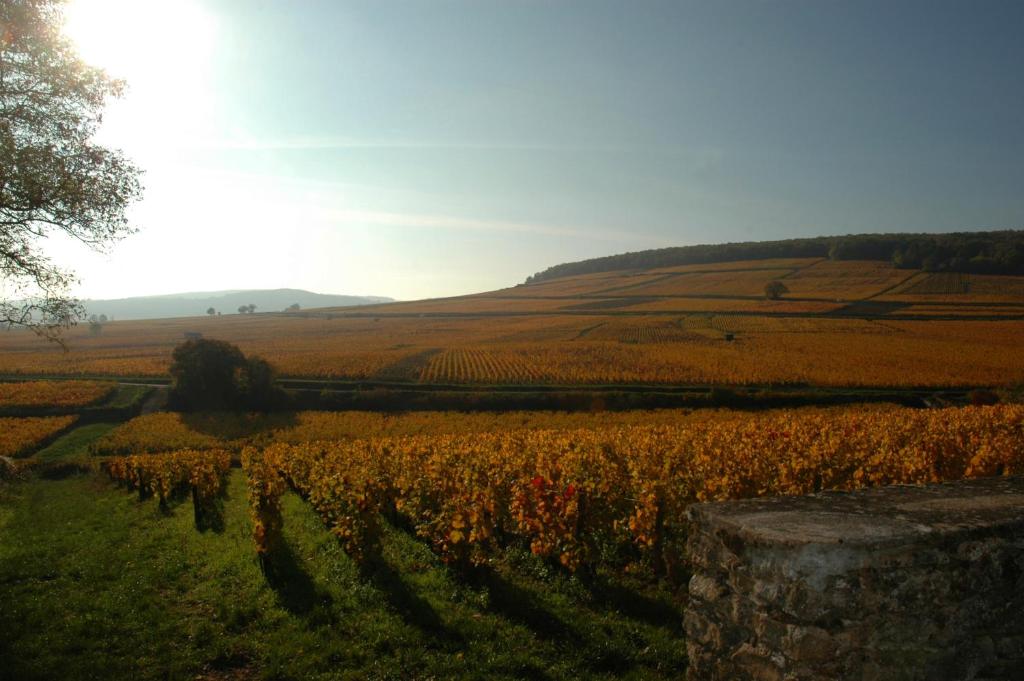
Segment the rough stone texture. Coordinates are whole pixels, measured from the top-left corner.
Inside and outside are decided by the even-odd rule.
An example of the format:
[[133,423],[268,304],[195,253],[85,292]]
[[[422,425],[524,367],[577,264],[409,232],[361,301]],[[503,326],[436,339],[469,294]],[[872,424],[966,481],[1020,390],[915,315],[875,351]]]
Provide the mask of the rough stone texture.
[[688,678],[771,681],[878,680],[1024,680],[1024,478],[997,478],[918,487],[901,486],[851,492],[691,505],[688,513],[691,526],[687,549],[694,569],[684,621],[690,660]]

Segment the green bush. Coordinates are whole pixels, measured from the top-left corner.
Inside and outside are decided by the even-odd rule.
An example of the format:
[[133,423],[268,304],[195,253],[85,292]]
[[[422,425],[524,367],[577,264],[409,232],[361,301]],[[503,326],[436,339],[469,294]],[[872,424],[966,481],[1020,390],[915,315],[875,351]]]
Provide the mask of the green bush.
[[286,400],[283,391],[275,385],[275,373],[270,364],[259,357],[246,357],[239,348],[227,342],[210,339],[191,339],[175,348],[170,372],[173,379],[168,405],[180,411],[194,411],[240,409],[263,411],[283,406]]

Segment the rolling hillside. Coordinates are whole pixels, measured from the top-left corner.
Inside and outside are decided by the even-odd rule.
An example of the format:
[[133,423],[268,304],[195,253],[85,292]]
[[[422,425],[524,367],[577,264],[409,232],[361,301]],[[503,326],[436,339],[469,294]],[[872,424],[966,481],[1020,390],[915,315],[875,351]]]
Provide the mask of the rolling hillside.
[[[309,312],[316,315],[512,315],[535,314],[678,315],[712,313],[727,315],[761,315],[781,317],[849,317],[903,319],[945,318],[951,320],[963,318],[1024,319],[1024,276],[925,271],[896,268],[890,262],[873,260],[831,260],[827,258],[783,258],[588,273],[541,280],[501,290],[468,296]],[[777,300],[766,300],[765,284],[779,280],[789,290]]]
[[[336,380],[418,384],[557,385],[784,385],[883,387],[950,387],[1018,385],[1024,383],[1024,276],[906,270],[884,261],[807,257],[748,260],[598,272],[547,279],[491,292],[452,298],[245,315],[109,323],[97,335],[80,326],[68,335],[72,350],[66,354],[22,331],[0,332],[0,374],[165,376],[172,350],[188,332],[223,339],[270,360],[286,376]],[[789,290],[777,300],[766,300],[764,286],[776,280]]]
[[1024,274],[1024,230],[1002,230],[935,234],[921,233],[858,234],[769,241],[694,245],[632,252],[555,265],[528,278],[529,283],[583,274],[637,269],[644,270],[737,261],[750,261],[789,258],[828,258],[836,261],[859,260],[881,260],[899,269],[960,272],[986,274]]
[[323,294],[297,289],[271,289],[267,290],[244,290],[184,293],[116,299],[83,301],[87,315],[104,315],[109,319],[124,320],[155,319],[179,317],[193,317],[208,314],[208,309],[213,308],[215,313],[236,314],[240,305],[256,305],[256,311],[280,311],[296,304],[302,307],[348,306],[387,302],[393,299],[382,297]]

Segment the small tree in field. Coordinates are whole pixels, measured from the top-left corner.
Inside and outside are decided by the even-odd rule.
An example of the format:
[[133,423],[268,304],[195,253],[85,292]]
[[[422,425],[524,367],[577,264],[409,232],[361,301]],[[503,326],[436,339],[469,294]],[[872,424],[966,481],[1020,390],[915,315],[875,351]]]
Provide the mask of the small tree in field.
[[209,307],[206,312],[208,315],[212,316],[216,314],[216,312],[215,308],[211,307]]
[[784,294],[789,293],[789,290],[782,281],[774,280],[765,284],[764,291],[766,298],[770,300],[779,300]]
[[280,406],[284,400],[284,392],[275,385],[276,373],[271,365],[264,359],[257,357],[249,357],[246,361],[246,368],[237,376],[237,383],[240,405],[248,409],[259,411],[267,410]]
[[224,341],[209,339],[191,339],[174,349],[171,370],[173,381],[170,397],[170,406],[185,411],[235,409],[268,410],[282,405],[287,400],[284,392],[275,385],[275,375],[272,366],[261,358],[245,356],[239,348]]
[[225,409],[234,407],[237,403],[238,391],[235,377],[246,365],[245,356],[238,347],[224,341],[208,339],[190,339],[173,350],[170,372],[173,378],[170,399],[172,405],[183,410]]

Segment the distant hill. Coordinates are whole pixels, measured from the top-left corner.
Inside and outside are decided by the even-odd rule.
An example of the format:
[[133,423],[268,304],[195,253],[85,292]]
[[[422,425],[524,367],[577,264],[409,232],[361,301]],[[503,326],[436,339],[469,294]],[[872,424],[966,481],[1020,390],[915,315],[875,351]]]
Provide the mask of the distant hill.
[[1024,230],[1006,230],[1000,231],[933,234],[866,234],[820,237],[774,241],[733,243],[674,247],[633,252],[556,265],[527,278],[527,284],[568,276],[622,270],[637,270],[721,262],[790,258],[827,257],[833,260],[884,260],[901,269],[921,269],[932,272],[946,271],[985,274],[1024,274]]
[[322,294],[296,289],[274,289],[270,290],[237,290],[185,293],[106,300],[83,300],[87,315],[104,315],[115,320],[130,320],[200,316],[205,316],[210,307],[223,314],[237,314],[241,305],[256,305],[255,312],[279,312],[294,304],[298,304],[302,308],[354,306],[388,302],[394,301],[389,297]]

